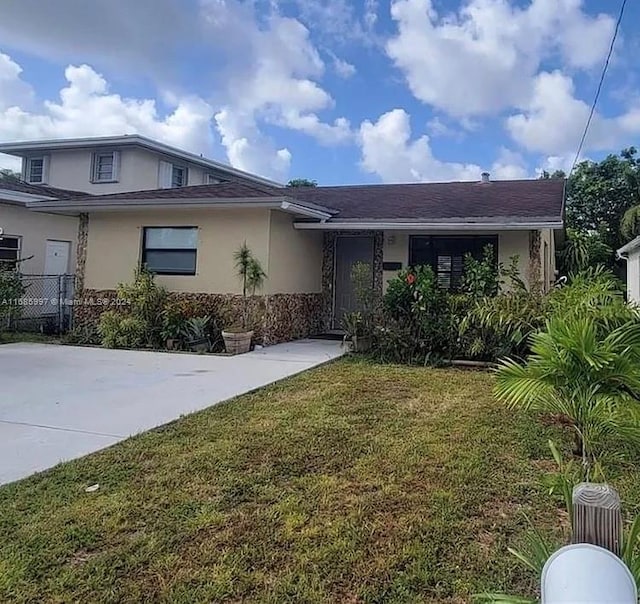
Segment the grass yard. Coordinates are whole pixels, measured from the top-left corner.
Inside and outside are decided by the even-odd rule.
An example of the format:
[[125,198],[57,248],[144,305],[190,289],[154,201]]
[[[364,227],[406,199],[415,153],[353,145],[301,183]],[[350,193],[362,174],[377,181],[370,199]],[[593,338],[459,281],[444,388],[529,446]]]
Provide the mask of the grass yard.
[[[382,366],[345,359],[184,419],[101,452],[0,489],[0,602],[117,603],[280,602],[468,602],[472,594],[487,590],[534,594],[536,581],[506,551],[507,545],[517,545],[527,527],[522,512],[554,531],[564,519],[539,482],[544,471],[552,467],[546,441],[558,432],[523,414],[509,412],[491,398],[492,378],[488,373]],[[86,485],[100,483],[98,492],[85,493]]]

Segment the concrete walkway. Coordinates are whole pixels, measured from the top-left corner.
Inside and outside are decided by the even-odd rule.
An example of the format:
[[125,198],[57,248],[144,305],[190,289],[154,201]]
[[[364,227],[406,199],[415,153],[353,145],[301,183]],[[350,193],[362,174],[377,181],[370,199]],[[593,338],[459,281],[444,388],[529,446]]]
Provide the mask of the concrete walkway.
[[344,352],[338,341],[304,340],[257,350],[248,354],[232,357],[117,350],[24,343],[0,345],[0,484],[19,479],[57,464],[107,447],[132,435],[162,425],[179,417],[298,373],[340,356]]

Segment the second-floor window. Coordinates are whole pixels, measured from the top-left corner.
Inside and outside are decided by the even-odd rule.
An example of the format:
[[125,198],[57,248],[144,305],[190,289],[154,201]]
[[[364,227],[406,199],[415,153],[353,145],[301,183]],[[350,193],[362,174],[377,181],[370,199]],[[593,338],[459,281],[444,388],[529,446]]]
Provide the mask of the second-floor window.
[[45,157],[33,157],[27,159],[26,164],[26,174],[25,174],[27,182],[36,184],[45,183],[46,181],[45,171],[46,167],[46,161]]
[[108,151],[106,152],[97,152],[93,154],[92,169],[92,182],[96,183],[105,182],[113,182],[118,180],[118,153],[115,151]]
[[177,188],[186,186],[187,182],[187,170],[185,167],[174,165],[172,165],[171,182],[171,188]]

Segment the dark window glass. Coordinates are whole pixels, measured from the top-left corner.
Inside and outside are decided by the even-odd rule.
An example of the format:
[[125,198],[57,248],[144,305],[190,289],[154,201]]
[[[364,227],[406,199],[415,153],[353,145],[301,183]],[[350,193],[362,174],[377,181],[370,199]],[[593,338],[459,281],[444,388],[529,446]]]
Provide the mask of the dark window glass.
[[412,236],[410,242],[410,265],[415,266],[424,265],[431,266],[436,276],[439,287],[452,291],[456,291],[460,288],[464,265],[464,258],[466,254],[470,254],[477,259],[482,259],[483,250],[486,245],[492,245],[497,256],[497,236],[459,236],[455,237],[433,236]]
[[172,188],[177,188],[182,187],[186,185],[186,169],[181,167],[174,166],[172,168],[172,179],[171,184]]
[[19,237],[0,236],[0,262],[10,262],[15,263],[19,258]]
[[197,227],[145,227],[143,238],[143,263],[152,272],[159,274],[188,275],[195,275],[197,256]]
[[29,173],[28,171],[29,182],[34,183],[39,183],[43,182],[44,164],[44,158],[33,158],[29,160]]

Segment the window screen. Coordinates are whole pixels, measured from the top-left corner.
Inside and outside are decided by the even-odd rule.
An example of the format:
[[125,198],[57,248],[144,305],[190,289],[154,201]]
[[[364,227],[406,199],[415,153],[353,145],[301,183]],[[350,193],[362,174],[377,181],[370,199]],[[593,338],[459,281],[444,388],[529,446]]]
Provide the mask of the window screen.
[[6,264],[7,263],[15,264],[19,260],[20,246],[20,238],[13,236],[0,235],[0,263]]
[[143,238],[143,263],[150,271],[158,274],[181,275],[195,275],[197,254],[197,227],[145,227]]

